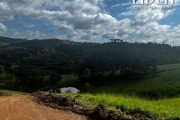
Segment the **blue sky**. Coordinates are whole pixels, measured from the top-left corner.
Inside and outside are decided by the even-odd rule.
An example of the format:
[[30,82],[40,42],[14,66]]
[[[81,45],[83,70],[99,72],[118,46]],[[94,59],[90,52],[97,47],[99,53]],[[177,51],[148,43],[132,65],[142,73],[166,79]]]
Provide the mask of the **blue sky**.
[[[173,5],[169,4],[165,6],[167,7],[171,6],[173,9],[143,9],[137,10],[133,4],[133,0],[38,0],[34,1],[26,0],[0,0],[0,35],[3,36],[18,38],[39,39],[53,38],[66,39],[75,41],[100,42],[106,42],[110,40],[108,39],[115,38],[122,39],[129,42],[155,42],[160,43],[164,42],[172,45],[180,45],[180,13],[179,15],[180,8],[179,6],[180,0],[173,0],[175,1]],[[149,7],[161,7],[165,5],[157,5],[156,0],[155,1],[152,5],[144,5]],[[162,3],[166,0],[160,0]],[[139,7],[143,5],[138,5]]]

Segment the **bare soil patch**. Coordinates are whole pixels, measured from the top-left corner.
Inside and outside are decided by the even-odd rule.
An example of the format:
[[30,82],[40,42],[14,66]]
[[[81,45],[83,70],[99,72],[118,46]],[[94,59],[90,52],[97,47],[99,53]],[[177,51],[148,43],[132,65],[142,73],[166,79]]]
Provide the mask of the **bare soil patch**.
[[30,95],[13,95],[11,96],[0,96],[0,120],[88,120],[88,118],[82,115],[77,114],[70,112],[72,111],[67,111],[55,109],[42,105],[35,103],[37,102],[32,101],[32,96]]

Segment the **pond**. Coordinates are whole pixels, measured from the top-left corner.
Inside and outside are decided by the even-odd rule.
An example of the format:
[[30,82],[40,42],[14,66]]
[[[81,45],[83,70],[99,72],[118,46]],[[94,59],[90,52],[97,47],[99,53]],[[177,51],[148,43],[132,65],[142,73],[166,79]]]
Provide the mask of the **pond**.
[[78,93],[81,91],[74,87],[65,87],[60,89],[61,93],[75,93],[73,94]]

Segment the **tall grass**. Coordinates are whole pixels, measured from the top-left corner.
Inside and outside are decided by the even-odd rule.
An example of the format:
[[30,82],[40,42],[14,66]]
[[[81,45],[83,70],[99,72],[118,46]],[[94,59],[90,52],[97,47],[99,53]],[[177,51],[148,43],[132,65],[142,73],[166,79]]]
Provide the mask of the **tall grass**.
[[167,119],[180,119],[180,98],[163,99],[157,100],[150,100],[142,99],[134,96],[126,96],[115,94],[109,94],[103,93],[94,95],[90,94],[81,94],[82,98],[78,99],[78,101],[91,108],[93,108],[97,105],[101,103],[107,104],[108,108],[120,111],[120,109],[126,111],[130,111],[137,112],[148,115],[153,115],[158,117],[162,119],[162,118]]

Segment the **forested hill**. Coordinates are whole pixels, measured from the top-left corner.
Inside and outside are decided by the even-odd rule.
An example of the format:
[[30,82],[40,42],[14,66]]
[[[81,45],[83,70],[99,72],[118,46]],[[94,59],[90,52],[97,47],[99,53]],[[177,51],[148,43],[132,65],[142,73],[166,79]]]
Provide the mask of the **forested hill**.
[[[91,62],[96,61],[97,64],[103,64],[106,66],[111,63],[114,66],[119,66],[119,64],[129,64],[137,61],[145,63],[147,65],[154,64],[158,64],[156,65],[162,64],[179,63],[180,59],[180,47],[172,47],[166,44],[140,43],[129,43],[125,42],[117,43],[106,43],[102,44],[92,43],[81,43],[64,40],[55,39],[37,40],[28,40],[8,38],[4,37],[0,37],[0,44],[1,46],[0,51],[1,61],[7,61],[11,62],[15,64],[26,64],[30,63],[32,66],[35,60],[34,64],[38,64],[36,63],[47,65],[47,63],[56,64],[52,61],[56,61],[56,63],[59,68],[62,66],[77,66],[77,64],[83,63],[89,60],[90,64],[96,64]],[[100,62],[102,63],[98,63],[98,59]],[[107,63],[103,63],[104,60]]]
[[164,64],[179,63],[180,61],[180,47],[172,47],[166,44],[148,43],[131,43],[123,42],[119,43],[113,42],[101,44],[93,43],[81,43],[64,40],[55,39],[37,40],[28,40],[8,38],[4,37],[0,37],[0,46],[1,44],[0,53],[0,61],[2,65],[5,60],[13,64],[20,65],[34,65],[39,67],[43,67],[44,69],[48,69],[52,68],[60,72],[59,69],[66,67],[73,67],[73,69],[80,69],[79,67],[92,69],[93,72],[96,66],[97,71],[102,71],[102,69],[118,69],[123,67],[127,68],[127,66],[132,69],[136,69],[136,65],[147,66]]
[[4,37],[0,36],[0,47],[8,45],[15,42],[16,43],[26,41],[23,39],[16,39]]
[[167,64],[178,63],[180,62],[180,47],[172,47],[166,44],[149,43],[145,43],[111,42],[102,44],[94,43],[81,43],[64,40],[54,39],[39,40],[11,39],[13,38],[0,37],[0,58],[1,72],[4,71],[8,74],[11,73],[15,75],[21,77],[20,73],[26,74],[22,70],[28,69],[29,71],[34,70],[38,70],[42,72],[35,72],[40,75],[56,73],[59,74],[66,74],[73,73],[80,76],[84,74],[85,69],[88,68],[91,72],[91,76],[99,75],[103,75],[109,72],[111,76],[116,74],[116,71],[120,71],[122,76],[131,76],[138,75],[142,74],[155,73],[157,69],[157,65]]

